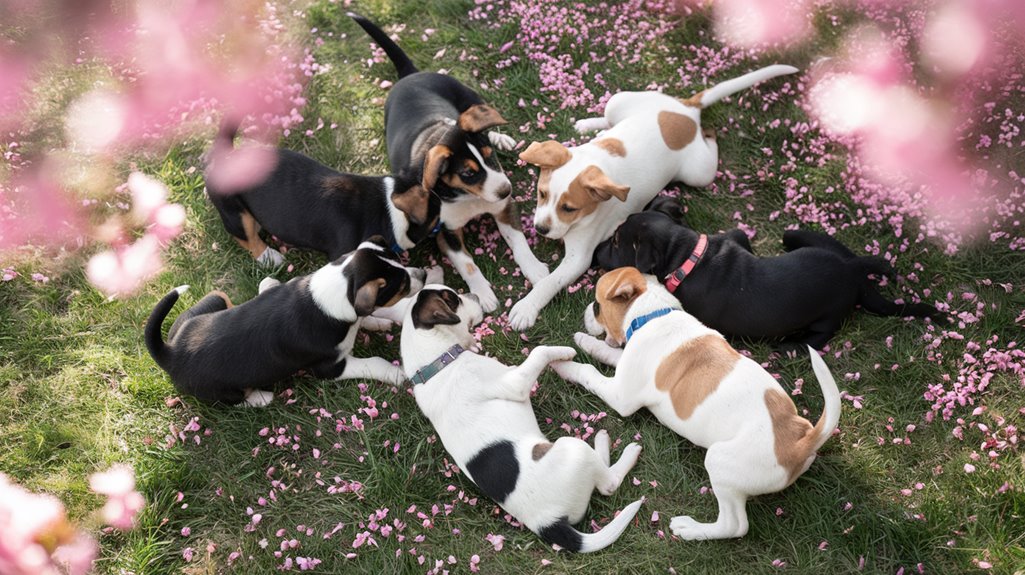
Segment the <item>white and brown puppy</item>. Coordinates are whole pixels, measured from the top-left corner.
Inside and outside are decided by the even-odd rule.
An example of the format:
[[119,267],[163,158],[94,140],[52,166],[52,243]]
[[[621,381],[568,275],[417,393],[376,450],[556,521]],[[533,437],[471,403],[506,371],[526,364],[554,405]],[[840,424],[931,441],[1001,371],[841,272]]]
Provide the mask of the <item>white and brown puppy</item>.
[[721,335],[682,310],[679,301],[652,276],[643,275],[635,268],[621,268],[605,274],[596,286],[596,302],[589,306],[584,320],[591,334],[607,333],[605,342],[580,332],[575,338],[579,346],[601,362],[617,367],[613,378],[604,376],[593,366],[572,362],[556,362],[551,365],[564,379],[579,384],[600,397],[623,417],[645,407],[663,424],[706,450],[705,465],[720,509],[715,523],[700,523],[688,516],[673,517],[670,527],[675,535],[687,540],[739,537],[748,533],[747,497],[779,491],[790,485],[811,466],[818,450],[832,435],[840,416],[840,395],[832,375],[815,350],[809,348],[812,366],[824,396],[824,409],[815,426],[797,414],[794,403],[771,374],[754,361],[737,353]]
[[492,358],[468,351],[476,343],[470,329],[484,315],[475,295],[463,296],[444,286],[428,285],[417,296],[404,321],[401,343],[403,365],[414,386],[413,391],[417,404],[433,425],[448,453],[478,488],[546,542],[578,553],[600,550],[615,541],[627,527],[642,503],[640,499],[625,507],[616,518],[598,532],[585,534],[571,527],[583,518],[594,489],[605,495],[613,493],[636,462],[642,447],[635,443],[628,444],[617,463],[610,465],[609,434],[602,429],[595,437],[593,450],[584,440],[565,436],[552,443],[541,433],[530,400],[530,391],[542,371],[553,361],[571,359],[576,353],[571,347],[536,346],[520,366],[507,366]]
[[549,238],[564,240],[566,255],[556,270],[534,285],[530,293],[514,305],[508,314],[513,329],[522,330],[534,325],[540,310],[589,268],[595,247],[604,240],[631,214],[641,211],[669,182],[677,181],[700,188],[711,183],[717,171],[718,151],[713,133],[704,133],[700,125],[701,110],[729,95],[775,77],[796,72],[792,66],[773,65],[719,84],[684,101],[658,92],[620,92],[608,100],[604,117],[579,120],[576,125],[577,131],[607,130],[594,140],[574,148],[567,148],[557,141],[535,142],[519,155],[523,161],[540,167],[534,223],[538,232]]
[[392,304],[423,287],[424,270],[403,267],[380,235],[360,244],[357,250],[307,276],[296,277],[283,285],[269,277],[260,283],[260,293],[253,299],[235,307],[223,292],[211,292],[175,320],[164,343],[160,330],[165,317],[188,286],[173,289],[155,307],[145,326],[145,344],[157,364],[167,372],[178,390],[209,402],[263,406],[271,402],[273,385],[303,369],[320,378],[342,379],[367,378],[398,384],[406,380],[401,369],[380,357],[360,358],[349,356],[362,320],[374,310]]

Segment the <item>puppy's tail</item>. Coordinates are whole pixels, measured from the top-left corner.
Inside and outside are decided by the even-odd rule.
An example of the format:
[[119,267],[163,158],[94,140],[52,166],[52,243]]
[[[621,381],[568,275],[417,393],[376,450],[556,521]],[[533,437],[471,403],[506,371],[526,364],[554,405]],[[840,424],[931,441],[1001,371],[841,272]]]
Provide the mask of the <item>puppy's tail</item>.
[[148,318],[144,331],[144,340],[150,355],[159,366],[164,367],[168,352],[167,348],[161,334],[162,323],[181,295],[189,289],[189,285],[182,285],[172,290],[159,301]]
[[771,65],[730,80],[725,81],[694,95],[684,101],[685,104],[703,109],[716,102],[730,95],[748,88],[762,82],[778,76],[792,74],[798,72],[797,68],[786,65]]
[[864,311],[877,315],[884,316],[930,318],[939,323],[947,323],[948,319],[946,315],[928,303],[897,303],[883,296],[879,291],[875,283],[867,277],[871,274],[895,278],[895,270],[887,261],[879,257],[859,257],[854,260],[854,265],[858,266],[860,281],[858,296],[858,303]]
[[841,406],[840,392],[832,375],[824,361],[816,350],[809,346],[809,350],[812,366],[824,397],[824,409],[813,429],[806,437],[807,441],[807,456],[811,456],[828,441],[839,421]]
[[405,53],[386,33],[370,20],[354,12],[347,12],[347,15],[363,28],[366,32],[385,52],[392,62],[396,69],[400,79],[419,71]]
[[597,532],[584,534],[578,531],[570,524],[567,517],[562,517],[556,522],[540,530],[538,534],[546,543],[555,544],[569,551],[585,553],[601,550],[616,541],[626,529],[636,514],[645,499],[640,499],[625,507],[612,521]]

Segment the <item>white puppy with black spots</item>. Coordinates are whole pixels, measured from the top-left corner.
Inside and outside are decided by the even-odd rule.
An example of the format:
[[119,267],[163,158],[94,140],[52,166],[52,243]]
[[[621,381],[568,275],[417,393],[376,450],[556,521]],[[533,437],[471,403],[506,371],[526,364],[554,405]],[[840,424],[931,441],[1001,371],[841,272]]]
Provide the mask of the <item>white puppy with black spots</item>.
[[679,301],[654,278],[628,266],[603,275],[595,288],[596,300],[587,310],[584,323],[592,334],[606,333],[606,341],[579,332],[575,338],[579,346],[598,360],[616,367],[614,378],[602,375],[594,366],[566,361],[551,364],[565,380],[582,385],[626,418],[641,408],[648,408],[662,424],[707,450],[705,464],[719,508],[717,521],[703,524],[686,515],[671,519],[672,533],[685,540],[696,540],[741,537],[749,531],[745,500],[752,496],[780,491],[795,481],[814,461],[818,449],[831,437],[840,417],[840,396],[835,381],[818,353],[809,347],[812,366],[824,396],[824,411],[815,426],[797,414],[795,405],[776,380],[756,362],[737,353],[722,336],[682,310]]
[[659,92],[620,92],[609,100],[603,117],[580,120],[575,126],[579,133],[606,130],[591,142],[570,149],[556,141],[534,142],[519,156],[524,162],[540,167],[534,225],[540,235],[565,242],[565,258],[552,273],[536,282],[530,293],[511,308],[508,321],[515,330],[524,330],[534,324],[541,309],[589,268],[595,248],[632,214],[640,211],[669,183],[676,181],[695,187],[704,187],[712,182],[717,172],[718,150],[714,134],[700,129],[701,110],[729,95],[775,77],[796,72],[792,66],[772,65],[718,84],[683,101]]
[[583,519],[594,488],[605,496],[615,492],[637,460],[641,447],[635,443],[628,444],[619,460],[610,466],[610,438],[604,429],[596,434],[593,449],[583,440],[565,436],[552,443],[541,433],[530,400],[530,391],[542,371],[553,361],[573,359],[576,351],[568,347],[538,346],[520,366],[507,366],[494,359],[468,351],[476,344],[470,328],[482,320],[483,311],[475,295],[460,295],[446,286],[430,285],[421,290],[407,312],[402,331],[401,349],[404,368],[413,385],[413,392],[418,405],[431,422],[448,453],[478,488],[546,542],[576,552],[598,551],[615,541],[631,522],[643,500],[630,503],[609,524],[596,533],[581,533],[571,526]]

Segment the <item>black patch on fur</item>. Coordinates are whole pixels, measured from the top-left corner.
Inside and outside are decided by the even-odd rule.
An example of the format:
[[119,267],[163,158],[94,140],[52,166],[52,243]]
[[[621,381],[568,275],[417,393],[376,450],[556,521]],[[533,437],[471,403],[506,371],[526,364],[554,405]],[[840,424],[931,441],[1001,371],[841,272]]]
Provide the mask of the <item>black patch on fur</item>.
[[490,445],[481,450],[471,459],[467,463],[466,467],[474,482],[483,493],[501,505],[515,488],[518,479],[519,467],[513,444],[509,441],[505,440]]
[[418,329],[430,329],[437,325],[455,325],[459,323],[460,319],[456,312],[461,301],[458,295],[450,289],[425,289],[420,291],[413,305],[411,315],[414,327]]
[[545,527],[538,531],[538,534],[546,543],[559,545],[562,548],[572,552],[579,552],[582,547],[582,538],[581,534],[569,524],[568,517],[564,516],[556,522]]

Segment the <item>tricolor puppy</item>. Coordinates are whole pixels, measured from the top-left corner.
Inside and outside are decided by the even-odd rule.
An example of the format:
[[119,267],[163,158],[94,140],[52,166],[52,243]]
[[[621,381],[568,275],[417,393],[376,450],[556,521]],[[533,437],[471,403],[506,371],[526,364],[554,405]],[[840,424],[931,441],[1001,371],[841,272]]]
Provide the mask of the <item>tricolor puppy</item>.
[[[830,437],[840,417],[840,396],[834,380],[818,353],[810,349],[812,366],[824,395],[824,411],[815,426],[797,414],[794,403],[774,378],[756,362],[739,354],[718,334],[681,309],[679,303],[653,276],[645,276],[634,268],[621,268],[603,275],[596,287],[596,302],[589,306],[585,320],[591,333],[606,332],[606,342],[578,332],[576,339],[579,346],[600,361],[616,367],[615,377],[604,377],[594,366],[571,362],[556,362],[551,365],[561,376],[593,392],[624,417],[646,406],[662,424],[707,450],[705,464],[720,511],[715,523],[700,523],[685,515],[671,519],[672,533],[687,540],[741,537],[749,530],[745,504],[748,497],[780,491],[795,481],[813,462],[817,451]],[[622,349],[606,344],[626,345]]]
[[577,131],[606,130],[595,139],[576,148],[567,148],[557,141],[533,142],[519,157],[526,162],[540,167],[534,223],[538,232],[549,238],[564,240],[566,255],[556,270],[535,285],[530,293],[509,311],[510,326],[521,331],[534,324],[541,309],[590,267],[594,248],[604,240],[631,214],[639,211],[669,183],[675,181],[698,187],[710,184],[716,173],[718,162],[717,145],[712,132],[704,132],[700,125],[700,110],[729,95],[774,77],[797,72],[796,67],[773,65],[719,84],[684,101],[658,92],[620,92],[607,102],[604,117],[579,120],[576,125]]
[[423,186],[441,198],[441,229],[438,239],[439,246],[469,287],[470,291],[478,296],[485,311],[492,311],[498,306],[498,298],[464,247],[463,228],[473,218],[486,213],[494,215],[500,233],[512,250],[514,259],[527,279],[535,284],[548,274],[548,268],[533,255],[521,230],[520,219],[511,197],[511,184],[501,167],[494,149],[509,150],[516,144],[510,136],[487,131],[493,127],[507,123],[495,109],[484,103],[480,96],[451,76],[417,70],[408,57],[380,28],[362,16],[350,13],[352,17],[386,53],[396,67],[399,79],[390,90],[385,106],[386,141],[391,166],[394,172],[422,173]]
[[362,320],[376,308],[390,305],[423,287],[424,270],[403,267],[380,236],[363,243],[352,253],[311,273],[281,284],[269,278],[260,283],[260,293],[251,300],[235,307],[222,292],[211,292],[191,308],[180,314],[170,329],[167,344],[161,337],[162,322],[188,285],[172,290],[157,304],[145,327],[145,341],[149,352],[159,366],[167,371],[177,389],[205,401],[263,406],[271,402],[273,385],[305,369],[317,377],[337,379],[368,378],[398,384],[406,380],[402,370],[380,357],[356,358],[349,355]]
[[643,212],[631,215],[594,253],[594,262],[605,270],[631,266],[646,274],[654,274],[681,303],[684,309],[706,325],[729,336],[773,339],[784,338],[780,350],[793,351],[809,346],[820,349],[833,337],[856,306],[876,315],[930,317],[943,322],[943,314],[926,303],[897,303],[882,296],[869,274],[894,278],[895,271],[887,261],[878,257],[858,257],[832,236],[808,230],[787,230],[783,235],[784,254],[773,257],[756,257],[745,233],[738,229],[715,235],[700,234],[681,223],[682,212],[676,199],[659,197]]
[[208,155],[208,164],[205,171],[209,198],[217,210],[227,231],[261,264],[276,266],[284,262],[282,254],[265,243],[259,236],[261,228],[287,244],[322,251],[332,261],[353,250],[363,241],[375,235],[384,237],[391,249],[398,253],[411,248],[432,233],[439,220],[441,207],[438,198],[429,193],[420,179],[407,173],[393,176],[363,176],[338,172],[304,155],[284,149],[267,149],[266,159],[275,162],[261,182],[239,189],[227,189],[227,173],[245,162],[245,155],[255,159],[253,148],[234,149],[233,143],[238,125],[227,120],[222,126]]
[[468,350],[476,343],[470,330],[484,315],[475,295],[463,296],[444,286],[428,285],[417,296],[404,321],[401,343],[403,365],[413,385],[415,401],[433,425],[447,452],[478,488],[545,541],[575,552],[589,552],[604,548],[621,536],[643,501],[634,501],[598,533],[580,533],[571,526],[583,518],[594,488],[604,495],[613,494],[635,463],[642,448],[636,443],[629,444],[618,461],[610,466],[610,436],[603,430],[596,434],[593,449],[581,439],[565,436],[552,443],[540,432],[530,401],[530,391],[542,371],[553,361],[570,359],[576,354],[572,348],[544,346],[534,348],[522,365],[512,367]]

